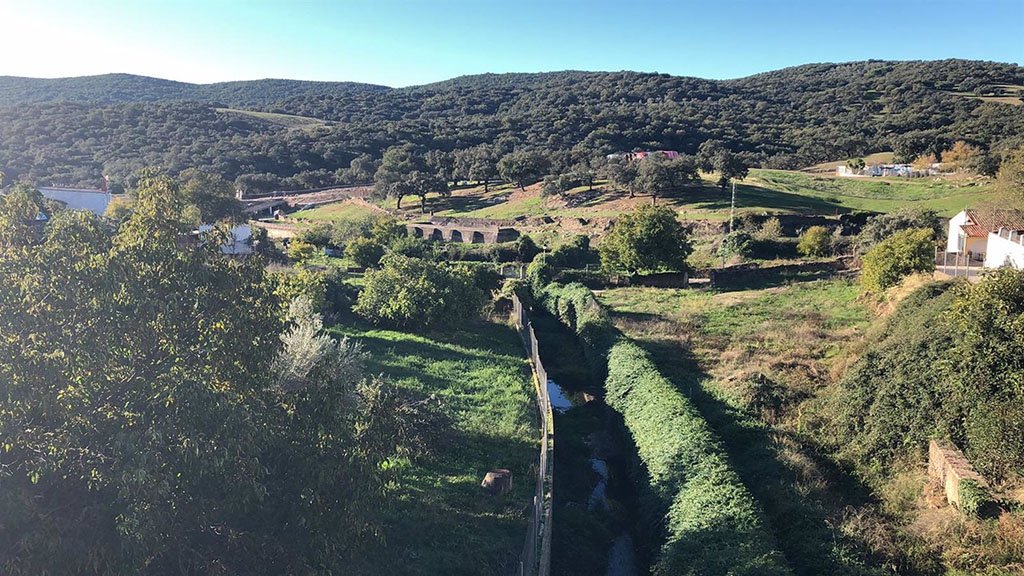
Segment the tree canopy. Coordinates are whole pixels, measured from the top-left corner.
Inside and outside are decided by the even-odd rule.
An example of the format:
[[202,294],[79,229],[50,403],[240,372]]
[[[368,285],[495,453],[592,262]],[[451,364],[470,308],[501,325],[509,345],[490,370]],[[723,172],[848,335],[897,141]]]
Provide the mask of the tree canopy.
[[602,241],[599,248],[602,268],[611,273],[623,272],[631,274],[642,272],[683,271],[687,269],[686,259],[692,250],[686,231],[679,222],[674,212],[666,208],[646,206],[624,215],[617,220],[609,233]]

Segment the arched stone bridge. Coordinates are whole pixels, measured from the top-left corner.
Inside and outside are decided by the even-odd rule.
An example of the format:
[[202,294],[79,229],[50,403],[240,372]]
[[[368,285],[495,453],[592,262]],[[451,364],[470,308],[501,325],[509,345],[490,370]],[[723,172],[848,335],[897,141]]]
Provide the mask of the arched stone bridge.
[[462,243],[496,243],[512,241],[519,237],[518,231],[510,227],[489,227],[471,226],[454,224],[418,223],[406,223],[406,227],[409,234],[415,237],[438,241],[444,241]]

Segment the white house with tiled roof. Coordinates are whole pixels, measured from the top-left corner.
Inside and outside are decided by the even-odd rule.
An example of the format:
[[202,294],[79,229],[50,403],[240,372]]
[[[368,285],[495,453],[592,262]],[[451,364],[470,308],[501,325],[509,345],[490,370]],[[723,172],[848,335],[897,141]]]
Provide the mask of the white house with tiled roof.
[[968,254],[973,260],[982,261],[987,268],[997,268],[1007,264],[1019,269],[1024,269],[1024,211],[1013,209],[967,209],[950,218],[946,252]]

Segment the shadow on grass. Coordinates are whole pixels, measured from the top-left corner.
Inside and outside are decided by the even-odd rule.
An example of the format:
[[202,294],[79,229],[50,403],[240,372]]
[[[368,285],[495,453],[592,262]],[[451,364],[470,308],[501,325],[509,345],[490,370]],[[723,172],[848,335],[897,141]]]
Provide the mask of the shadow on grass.
[[673,341],[639,340],[639,344],[647,350],[664,374],[693,402],[714,432],[721,439],[738,474],[764,510],[768,524],[789,564],[799,576],[870,574],[882,574],[881,569],[873,570],[865,566],[879,566],[881,561],[833,528],[833,521],[841,516],[844,508],[872,503],[870,490],[805,444],[799,443],[799,454],[813,461],[814,473],[826,479],[827,487],[806,482],[805,473],[786,460],[781,452],[783,448],[773,439],[771,430],[752,415],[737,409],[710,394],[700,383],[711,377],[702,372],[690,351]]
[[[836,202],[817,197],[798,194],[775,189],[770,189],[751,184],[737,183],[736,192],[736,207],[799,213],[820,214],[847,213],[849,209]],[[664,201],[680,208],[693,207],[705,210],[728,210],[731,205],[731,190],[725,190],[712,186],[690,187],[664,197]]]
[[[525,538],[529,506],[533,493],[534,459],[537,447],[533,442],[511,442],[506,438],[453,430],[440,450],[403,472],[396,497],[390,499],[391,505],[381,511],[382,530],[381,541],[367,548],[361,556],[368,569],[361,574],[465,574],[514,574]],[[488,470],[499,467],[511,469],[513,476],[513,492],[500,496],[489,495],[478,484]]]
[[794,283],[830,279],[837,275],[836,270],[831,269],[808,271],[799,271],[778,267],[778,270],[767,268],[757,270],[750,274],[738,276],[736,280],[724,281],[716,281],[715,290],[723,292],[757,290],[788,285]]

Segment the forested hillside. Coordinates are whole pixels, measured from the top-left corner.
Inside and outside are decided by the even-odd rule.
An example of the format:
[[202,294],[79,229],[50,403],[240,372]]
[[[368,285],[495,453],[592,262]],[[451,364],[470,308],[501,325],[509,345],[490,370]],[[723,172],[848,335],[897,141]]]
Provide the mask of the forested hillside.
[[[720,141],[754,165],[791,168],[891,149],[902,159],[943,151],[957,139],[995,150],[1017,146],[1024,137],[1024,106],[1019,106],[1024,68],[1010,64],[956,60],[925,62],[866,62],[806,65],[734,80],[721,81],[632,72],[566,72],[467,76],[424,86],[397,89],[355,84],[273,80],[196,85],[122,75],[52,80],[0,78],[0,168],[11,176],[89,184],[107,173],[116,181],[125,179],[137,166],[156,164],[177,171],[191,165],[213,169],[230,178],[259,172],[294,178],[291,185],[327,185],[346,179],[341,171],[360,153],[379,158],[387,147],[405,143],[450,151],[486,144],[500,154],[531,147],[553,154],[556,166],[596,155],[638,148],[665,148],[693,154],[707,139]],[[296,115],[331,121],[324,127],[285,129],[273,122],[216,111],[226,107]]]

